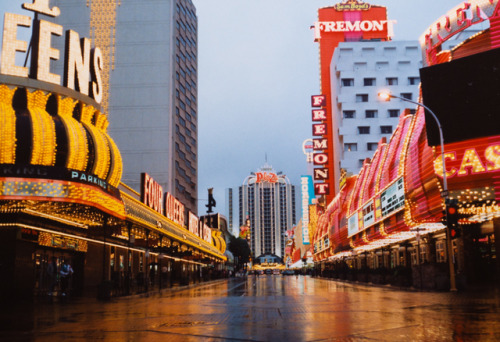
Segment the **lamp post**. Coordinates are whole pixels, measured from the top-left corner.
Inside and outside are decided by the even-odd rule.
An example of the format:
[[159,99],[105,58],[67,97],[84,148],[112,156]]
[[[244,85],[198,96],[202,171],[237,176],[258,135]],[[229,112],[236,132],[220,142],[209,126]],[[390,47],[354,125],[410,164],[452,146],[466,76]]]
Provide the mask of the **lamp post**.
[[[441,124],[437,117],[431,109],[422,103],[418,102],[402,97],[398,96],[386,91],[378,92],[378,96],[384,101],[388,101],[392,98],[396,98],[401,100],[407,102],[420,106],[427,110],[432,116],[436,123],[438,127],[440,139],[441,155],[443,171],[443,189],[442,196],[445,201],[445,206],[447,209],[448,203],[448,191],[446,169],[444,150],[444,142]],[[448,258],[450,277],[450,291],[457,291],[456,286],[455,271],[454,271],[452,246],[450,230],[447,225],[446,234],[447,242]]]

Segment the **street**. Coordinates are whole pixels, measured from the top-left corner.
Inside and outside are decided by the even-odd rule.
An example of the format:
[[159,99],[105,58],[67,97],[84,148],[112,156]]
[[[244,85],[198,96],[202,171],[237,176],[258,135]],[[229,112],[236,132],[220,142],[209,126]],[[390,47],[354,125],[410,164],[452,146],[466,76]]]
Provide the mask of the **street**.
[[64,301],[44,299],[35,304],[2,305],[0,316],[0,341],[80,341],[85,340],[126,341],[373,341],[500,341],[500,295],[498,291],[484,291],[477,293],[423,292],[401,291],[386,287],[372,287],[301,276],[262,275],[245,278],[236,278],[169,290],[147,297],[118,298],[108,302],[101,302],[91,298],[69,298]]

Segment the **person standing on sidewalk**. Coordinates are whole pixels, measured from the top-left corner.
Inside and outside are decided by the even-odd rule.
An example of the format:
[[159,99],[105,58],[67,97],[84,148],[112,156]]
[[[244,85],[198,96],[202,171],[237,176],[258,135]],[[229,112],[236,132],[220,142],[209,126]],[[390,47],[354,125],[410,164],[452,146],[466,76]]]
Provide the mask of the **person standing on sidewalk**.
[[64,260],[62,265],[61,266],[60,272],[61,288],[62,296],[66,296],[68,291],[69,287],[70,280],[73,273],[73,270],[70,264],[70,263],[65,260]]
[[48,263],[46,271],[47,276],[48,294],[50,296],[52,296],[55,290],[55,288],[57,284],[57,275],[58,277],[57,265],[56,261],[57,259],[56,257],[52,257],[50,262]]

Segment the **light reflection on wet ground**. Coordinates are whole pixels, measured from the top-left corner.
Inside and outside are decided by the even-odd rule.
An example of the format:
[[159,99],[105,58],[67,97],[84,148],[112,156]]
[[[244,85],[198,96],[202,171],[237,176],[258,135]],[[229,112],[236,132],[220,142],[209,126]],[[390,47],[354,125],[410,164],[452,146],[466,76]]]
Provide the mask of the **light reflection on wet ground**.
[[169,291],[143,298],[139,297],[115,299],[109,302],[100,302],[93,299],[70,299],[65,302],[43,302],[36,305],[17,305],[0,309],[0,341],[55,341],[64,340],[83,341],[87,340],[124,341],[347,341],[500,341],[500,292],[494,290],[475,293],[438,293],[398,291],[389,288],[354,285],[306,277],[268,275],[257,277],[240,278]]

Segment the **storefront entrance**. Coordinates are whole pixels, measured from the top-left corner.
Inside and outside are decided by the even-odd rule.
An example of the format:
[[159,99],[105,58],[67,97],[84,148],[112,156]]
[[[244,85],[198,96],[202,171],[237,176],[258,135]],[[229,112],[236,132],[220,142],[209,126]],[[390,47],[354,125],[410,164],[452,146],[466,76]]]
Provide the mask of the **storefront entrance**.
[[[85,253],[48,248],[37,248],[34,253],[33,263],[34,277],[34,295],[50,295],[57,296],[63,294],[64,287],[68,287],[66,293],[77,296],[82,294],[83,290],[83,276]],[[66,282],[61,276],[61,268],[64,262],[69,263],[73,269],[73,273]]]

